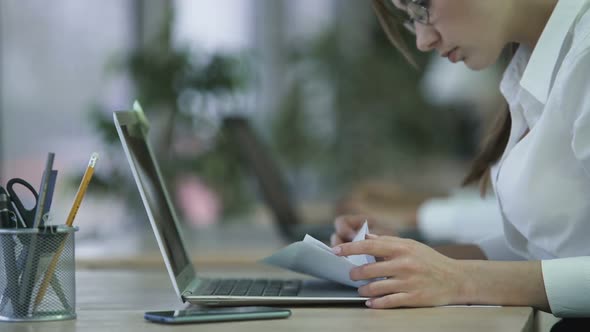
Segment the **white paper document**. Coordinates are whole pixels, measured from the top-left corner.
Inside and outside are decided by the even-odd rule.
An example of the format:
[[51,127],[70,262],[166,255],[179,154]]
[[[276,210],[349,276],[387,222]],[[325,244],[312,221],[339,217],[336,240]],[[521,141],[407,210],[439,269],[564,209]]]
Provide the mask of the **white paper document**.
[[[345,257],[335,255],[327,245],[307,234],[302,241],[296,242],[280,250],[271,256],[264,258],[261,262],[293,271],[336,282],[353,287],[359,287],[366,284],[371,280],[357,281],[351,280],[349,276],[351,270],[356,267],[362,265],[375,262],[375,257],[368,255],[356,255]],[[368,230],[367,221],[365,223],[352,242],[364,240]]]

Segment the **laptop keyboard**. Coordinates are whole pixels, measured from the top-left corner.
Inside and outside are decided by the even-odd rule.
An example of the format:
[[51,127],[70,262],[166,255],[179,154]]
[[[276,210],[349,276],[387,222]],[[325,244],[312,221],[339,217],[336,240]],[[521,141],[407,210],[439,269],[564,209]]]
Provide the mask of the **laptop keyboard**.
[[296,296],[301,288],[302,283],[301,280],[287,280],[265,279],[202,279],[202,284],[197,291],[196,295],[242,296]]

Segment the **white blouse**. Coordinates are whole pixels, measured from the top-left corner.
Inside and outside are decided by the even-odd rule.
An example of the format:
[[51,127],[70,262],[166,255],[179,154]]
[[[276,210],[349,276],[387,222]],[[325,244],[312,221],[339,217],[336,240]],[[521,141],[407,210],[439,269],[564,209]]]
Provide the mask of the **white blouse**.
[[557,316],[590,316],[590,257],[558,259],[579,256],[590,256],[590,0],[560,0],[557,5],[539,41],[534,50],[521,46],[506,71],[501,84],[501,90],[510,107],[512,127],[508,144],[503,157],[492,169],[491,176],[504,223],[504,236],[486,239],[479,244],[489,259],[510,260],[521,259],[542,260],[544,282],[552,311]]

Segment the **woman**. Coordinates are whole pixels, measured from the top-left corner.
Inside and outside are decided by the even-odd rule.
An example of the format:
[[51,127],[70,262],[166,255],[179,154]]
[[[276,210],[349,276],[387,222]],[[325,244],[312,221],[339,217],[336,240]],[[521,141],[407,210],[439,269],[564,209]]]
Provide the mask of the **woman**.
[[352,270],[352,280],[382,278],[358,289],[359,293],[370,298],[366,305],[373,308],[416,307],[456,304],[478,304],[531,306],[564,317],[590,316],[590,256],[590,246],[585,239],[590,238],[590,0],[392,0],[371,0],[380,20],[392,43],[410,60],[400,32],[397,12],[410,16],[403,25],[415,34],[418,49],[425,52],[435,51],[452,62],[462,62],[475,71],[495,64],[506,49],[515,50],[500,87],[508,106],[502,114],[466,179],[467,183],[480,180],[484,187],[490,181],[495,191],[504,221],[504,236],[487,239],[476,245],[432,248],[414,241],[388,236],[370,236],[364,241],[347,244],[366,217],[342,217],[336,220],[336,232],[333,236],[333,251],[338,255],[370,254],[383,260]]

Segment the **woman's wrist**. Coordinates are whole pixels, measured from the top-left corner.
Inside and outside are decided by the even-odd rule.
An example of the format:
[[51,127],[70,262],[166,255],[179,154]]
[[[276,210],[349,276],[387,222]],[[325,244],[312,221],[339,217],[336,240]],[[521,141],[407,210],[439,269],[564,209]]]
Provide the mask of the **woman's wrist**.
[[541,265],[540,261],[504,262],[469,260],[455,260],[455,268],[459,285],[457,295],[453,302],[457,304],[477,304],[523,306],[531,306],[548,312],[549,307],[542,275]]
[[485,254],[479,246],[473,245],[447,245],[443,246],[437,246],[432,248],[446,256],[454,259],[467,260],[486,260],[487,258]]
[[459,284],[458,291],[454,300],[452,304],[461,304],[466,305],[474,303],[474,300],[477,296],[477,287],[475,283],[475,274],[473,261],[469,260],[464,260],[457,259],[455,262],[455,266],[454,270],[458,272],[456,277]]

